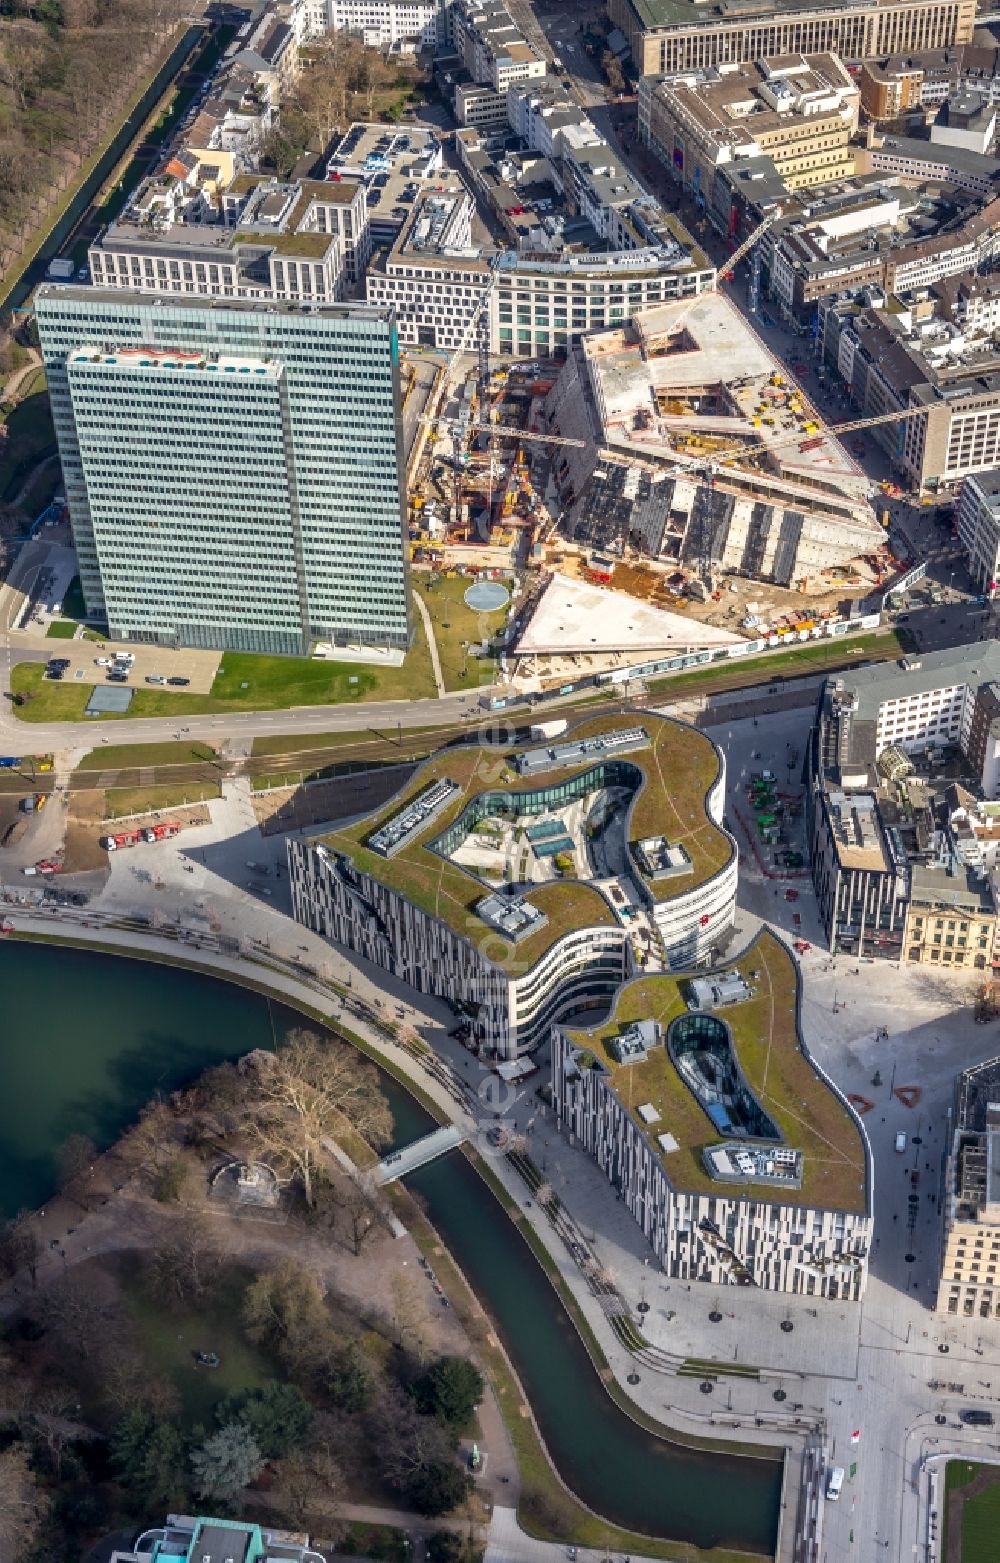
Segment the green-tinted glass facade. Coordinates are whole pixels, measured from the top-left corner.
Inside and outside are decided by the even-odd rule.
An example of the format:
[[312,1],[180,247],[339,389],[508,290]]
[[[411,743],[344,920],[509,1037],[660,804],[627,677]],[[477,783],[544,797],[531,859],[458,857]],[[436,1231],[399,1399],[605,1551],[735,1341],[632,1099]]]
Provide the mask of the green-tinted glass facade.
[[404,543],[403,460],[398,360],[392,315],[369,307],[337,306],[315,310],[194,300],[185,303],[111,291],[44,286],[37,295],[37,315],[87,608],[106,613],[112,635],[128,639],[267,652],[300,653],[315,639],[396,647],[410,644],[410,621]]

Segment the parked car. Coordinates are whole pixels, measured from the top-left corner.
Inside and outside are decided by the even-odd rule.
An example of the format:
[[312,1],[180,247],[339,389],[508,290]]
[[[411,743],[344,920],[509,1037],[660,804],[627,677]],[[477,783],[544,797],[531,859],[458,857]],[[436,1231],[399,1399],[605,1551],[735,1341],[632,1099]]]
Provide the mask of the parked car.
[[106,674],[106,680],[111,682],[124,683],[128,683],[128,673],[124,671],[112,670]]
[[112,662],[110,658],[102,657],[95,658],[95,665],[99,667],[107,668],[111,666]]
[[190,683],[190,679],[180,676],[171,676],[166,681],[168,685],[178,687],[187,687]]
[[147,675],[145,678],[145,682],[150,685],[164,685],[167,681],[165,677],[161,675]]
[[49,669],[65,669],[71,666],[70,658],[58,658],[54,657],[49,659],[48,663]]

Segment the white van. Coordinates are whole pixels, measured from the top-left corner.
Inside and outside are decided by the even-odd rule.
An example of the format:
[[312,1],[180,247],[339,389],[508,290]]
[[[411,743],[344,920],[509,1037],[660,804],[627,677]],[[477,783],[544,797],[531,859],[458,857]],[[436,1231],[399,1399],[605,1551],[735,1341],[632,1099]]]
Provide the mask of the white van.
[[844,1469],[840,1467],[834,1467],[828,1473],[825,1496],[828,1501],[836,1501],[841,1494],[845,1473]]
[[907,1137],[905,1132],[900,1131],[895,1136],[895,1152],[901,1154],[905,1153],[907,1146]]

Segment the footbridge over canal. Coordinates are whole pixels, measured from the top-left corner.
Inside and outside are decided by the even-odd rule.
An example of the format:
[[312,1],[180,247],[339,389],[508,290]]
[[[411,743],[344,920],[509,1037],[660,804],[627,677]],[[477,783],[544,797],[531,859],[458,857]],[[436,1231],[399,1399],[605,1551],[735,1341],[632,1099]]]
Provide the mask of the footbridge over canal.
[[455,1125],[446,1125],[423,1136],[402,1149],[394,1151],[382,1159],[371,1172],[372,1181],[377,1185],[388,1184],[420,1168],[464,1142],[470,1135]]

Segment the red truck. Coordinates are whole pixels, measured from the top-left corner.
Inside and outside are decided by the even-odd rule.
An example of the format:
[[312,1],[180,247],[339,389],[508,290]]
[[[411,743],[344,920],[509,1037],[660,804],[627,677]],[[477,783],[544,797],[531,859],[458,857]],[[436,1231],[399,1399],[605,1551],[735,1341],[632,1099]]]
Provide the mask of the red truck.
[[177,836],[180,830],[180,824],[176,822],[164,822],[144,829],[142,833],[144,841],[151,843]]
[[143,832],[137,829],[120,832],[112,835],[101,836],[98,844],[109,852],[135,846],[143,840]]

